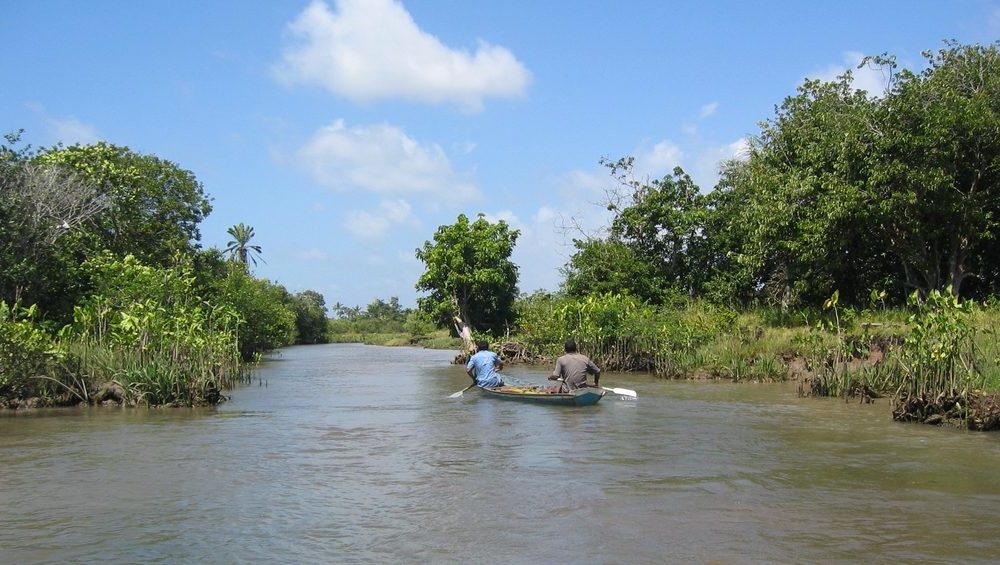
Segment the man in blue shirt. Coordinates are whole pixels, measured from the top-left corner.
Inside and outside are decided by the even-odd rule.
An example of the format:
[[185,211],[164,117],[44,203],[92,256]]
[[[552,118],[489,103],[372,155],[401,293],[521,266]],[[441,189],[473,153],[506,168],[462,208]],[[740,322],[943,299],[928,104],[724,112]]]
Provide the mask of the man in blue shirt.
[[467,364],[467,372],[474,381],[476,385],[482,388],[489,388],[503,386],[503,382],[501,377],[498,372],[503,368],[503,362],[498,355],[488,349],[488,344],[484,341],[477,342],[477,352],[471,356]]

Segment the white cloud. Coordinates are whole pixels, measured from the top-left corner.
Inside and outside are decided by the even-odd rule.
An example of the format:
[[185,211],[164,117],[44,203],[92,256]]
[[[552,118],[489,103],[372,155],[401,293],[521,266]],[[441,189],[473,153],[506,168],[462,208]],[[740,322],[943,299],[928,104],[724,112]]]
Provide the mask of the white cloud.
[[714,115],[720,103],[714,101],[713,102],[703,105],[700,110],[699,115],[700,118],[706,118]]
[[741,138],[733,142],[722,146],[708,147],[699,153],[689,173],[702,192],[707,192],[713,189],[718,182],[721,164],[731,159],[744,159],[748,158],[749,144],[747,138]]
[[834,81],[848,70],[852,71],[852,85],[855,89],[864,90],[872,97],[881,97],[885,93],[888,83],[888,74],[877,66],[873,65],[867,65],[857,68],[865,56],[860,52],[848,51],[843,54],[843,64],[832,64],[807,76],[807,78],[816,79],[823,81]]
[[322,0],[314,0],[288,27],[294,42],[285,49],[282,61],[274,68],[277,78],[287,84],[317,84],[335,93],[359,102],[390,98],[402,98],[428,103],[456,103],[467,110],[474,111],[482,109],[483,98],[489,96],[516,96],[522,94],[530,81],[530,73],[507,49],[481,41],[474,53],[447,47],[438,38],[421,30],[401,4],[393,0],[336,0],[334,12]]
[[474,142],[468,141],[466,142],[458,143],[454,144],[454,148],[457,153],[464,155],[468,155],[472,153],[477,148],[477,144]]
[[513,229],[518,229],[523,230],[525,226],[513,211],[507,210],[503,210],[495,213],[484,213],[484,218],[491,223],[495,223],[501,220]]
[[392,227],[404,225],[419,227],[419,222],[412,214],[412,209],[409,203],[403,200],[383,200],[379,205],[378,210],[374,213],[366,211],[353,211],[349,213],[345,225],[345,229],[359,239],[366,240],[378,240],[384,238]]
[[637,176],[647,176],[659,177],[672,171],[674,167],[679,166],[684,156],[683,152],[679,146],[667,140],[658,143],[648,150],[639,152],[635,160],[635,172]]
[[535,213],[533,220],[536,224],[549,224],[558,219],[559,215],[556,210],[548,206],[542,206]]
[[69,145],[79,144],[84,145],[95,143],[100,140],[96,127],[82,122],[74,117],[70,117],[59,119],[50,116],[42,105],[35,103],[29,103],[28,107],[42,118],[48,127],[49,135],[58,143]]
[[73,117],[61,120],[57,119],[47,119],[48,123],[55,137],[66,145],[70,145],[79,143],[84,145],[95,143],[100,140],[95,126],[81,122]]
[[335,190],[358,189],[380,194],[428,194],[468,200],[478,194],[477,186],[452,170],[450,162],[441,147],[435,144],[422,144],[406,135],[401,129],[387,124],[347,127],[341,119],[321,129],[298,151],[296,160],[319,184]]

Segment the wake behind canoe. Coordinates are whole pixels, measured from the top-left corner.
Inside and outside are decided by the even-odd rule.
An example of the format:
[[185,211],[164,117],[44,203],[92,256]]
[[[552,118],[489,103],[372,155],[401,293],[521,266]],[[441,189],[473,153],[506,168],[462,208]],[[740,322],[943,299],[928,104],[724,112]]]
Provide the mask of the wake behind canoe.
[[596,404],[605,395],[604,391],[591,388],[579,389],[565,393],[546,393],[543,387],[535,386],[506,386],[494,388],[486,388],[480,389],[490,397],[533,403],[567,406],[587,406]]

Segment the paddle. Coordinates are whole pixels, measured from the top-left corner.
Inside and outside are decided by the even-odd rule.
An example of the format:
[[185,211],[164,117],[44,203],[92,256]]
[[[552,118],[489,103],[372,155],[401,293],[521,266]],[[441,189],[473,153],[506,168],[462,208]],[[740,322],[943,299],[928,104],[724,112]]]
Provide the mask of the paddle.
[[[619,395],[628,397],[632,399],[636,399],[637,395],[636,391],[629,389],[621,388],[617,388],[597,387],[593,385],[587,385],[594,388],[600,388],[603,390]],[[565,382],[563,378],[558,378],[554,380],[561,382]]]
[[456,398],[461,397],[464,393],[466,391],[470,389],[475,386],[475,382],[464,389],[460,391],[453,393],[448,397],[451,398]]
[[633,399],[637,399],[637,393],[633,390],[621,388],[608,388],[602,386],[601,389],[607,391],[611,392],[615,394],[628,397]]

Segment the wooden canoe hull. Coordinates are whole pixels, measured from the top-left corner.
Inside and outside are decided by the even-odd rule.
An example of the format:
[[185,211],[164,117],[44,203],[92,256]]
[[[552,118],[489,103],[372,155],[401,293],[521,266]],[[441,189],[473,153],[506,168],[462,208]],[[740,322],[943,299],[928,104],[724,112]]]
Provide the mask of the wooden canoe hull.
[[551,393],[545,392],[543,387],[531,386],[506,386],[502,387],[480,389],[489,397],[539,404],[566,406],[588,406],[596,404],[606,394],[603,390],[591,388],[578,389],[567,393]]

